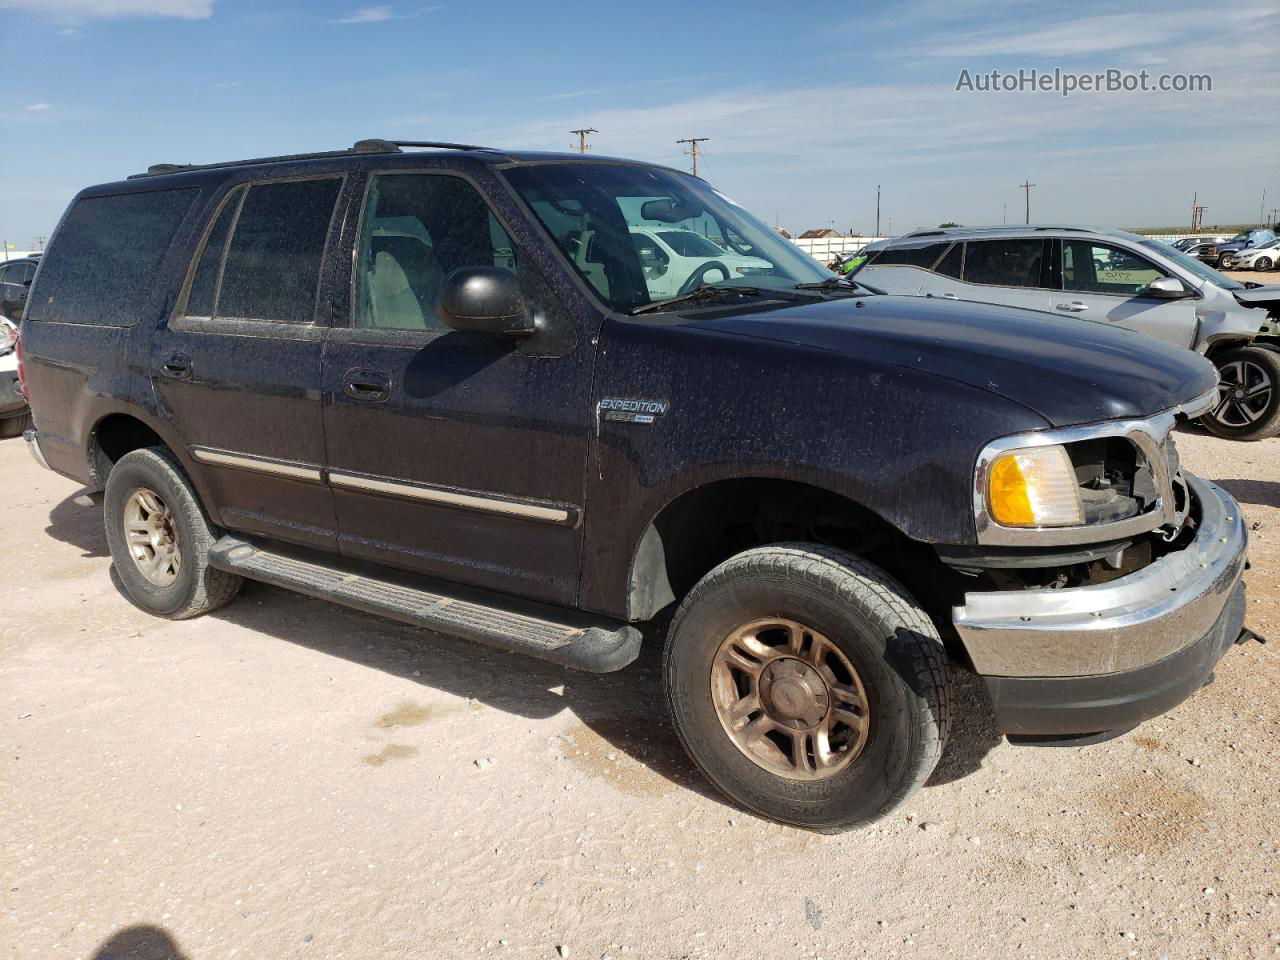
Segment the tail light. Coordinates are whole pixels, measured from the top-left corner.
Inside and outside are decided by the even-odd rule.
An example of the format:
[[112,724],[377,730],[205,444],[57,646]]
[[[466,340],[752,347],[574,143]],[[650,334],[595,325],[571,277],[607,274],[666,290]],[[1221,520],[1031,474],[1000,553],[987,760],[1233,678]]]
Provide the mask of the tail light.
[[30,400],[29,392],[24,372],[22,339],[19,333],[16,337],[17,375],[23,397],[29,404]]

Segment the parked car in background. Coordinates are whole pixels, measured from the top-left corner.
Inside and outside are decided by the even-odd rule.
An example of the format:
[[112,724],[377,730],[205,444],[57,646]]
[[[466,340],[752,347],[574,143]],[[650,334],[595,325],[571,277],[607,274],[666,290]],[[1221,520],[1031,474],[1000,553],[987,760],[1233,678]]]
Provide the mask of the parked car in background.
[[1280,261],[1280,237],[1260,245],[1233,253],[1229,256],[1226,265],[1230,270],[1247,270],[1268,271],[1274,269]]
[[772,267],[769,261],[746,255],[726,248],[693,230],[675,228],[651,229],[633,227],[630,232],[643,268],[649,288],[656,296],[671,296],[679,293],[696,268],[701,268],[697,275],[699,282],[704,276],[709,281],[728,281],[744,276],[769,273]]
[[1222,237],[1199,236],[1192,237],[1184,237],[1170,243],[1170,246],[1183,252],[1187,252],[1192,248],[1207,243],[1213,243],[1220,242],[1226,238]]
[[[1216,402],[1217,374],[1204,358],[1123,330],[988,305],[874,294],[836,275],[701,180],[681,171],[617,159],[372,140],[345,151],[188,168],[168,166],[79,193],[53,235],[23,327],[23,370],[39,427],[26,435],[39,461],[103,493],[106,538],[122,591],[144,611],[179,620],[229,603],[245,576],[568,667],[598,672],[623,669],[639,655],[642,625],[671,615],[661,674],[673,728],[707,778],[742,806],[779,820],[832,832],[872,821],[910,798],[937,765],[955,710],[978,702],[953,695],[952,662],[984,677],[1002,730],[1029,743],[1077,743],[1116,735],[1192,696],[1243,632],[1247,530],[1231,495],[1181,469],[1170,431]],[[764,271],[740,275],[717,249],[654,278],[645,268],[645,231],[719,235]],[[496,677],[526,668],[502,658],[489,662]]]
[[18,329],[15,323],[4,317],[0,317],[0,439],[18,436],[31,426],[30,412],[18,375],[17,337]]
[[1280,286],[1249,288],[1160,241],[1121,231],[1071,227],[1031,226],[1024,227],[954,228],[921,231],[893,240],[853,276],[887,292],[1019,306],[1047,314],[1066,315],[1127,328],[1204,354],[1217,365],[1221,378],[1219,402],[1202,422],[1213,434],[1234,439],[1257,441],[1280,433]]
[[1231,257],[1238,252],[1264,244],[1276,239],[1276,234],[1272,229],[1261,228],[1244,231],[1224,242],[1206,244],[1195,247],[1195,256],[1205,262],[1223,269]]
[[22,314],[39,261],[35,256],[0,263],[0,315],[11,319],[15,324],[21,320]]

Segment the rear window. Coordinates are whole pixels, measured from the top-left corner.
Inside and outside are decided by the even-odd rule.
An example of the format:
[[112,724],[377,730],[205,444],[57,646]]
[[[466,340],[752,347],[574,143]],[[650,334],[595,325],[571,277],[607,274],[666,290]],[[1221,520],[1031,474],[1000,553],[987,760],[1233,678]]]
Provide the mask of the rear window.
[[971,283],[1000,286],[1037,288],[1044,286],[1042,275],[1044,242],[1041,238],[979,241],[968,241],[964,263],[964,281]]
[[27,314],[29,320],[127,326],[136,323],[147,304],[159,267],[181,222],[200,192],[190,188],[83,198],[75,202],[66,215],[42,261],[39,285],[34,288]]
[[948,247],[950,241],[912,247],[897,247],[884,249],[868,263],[878,266],[903,265],[931,269]]

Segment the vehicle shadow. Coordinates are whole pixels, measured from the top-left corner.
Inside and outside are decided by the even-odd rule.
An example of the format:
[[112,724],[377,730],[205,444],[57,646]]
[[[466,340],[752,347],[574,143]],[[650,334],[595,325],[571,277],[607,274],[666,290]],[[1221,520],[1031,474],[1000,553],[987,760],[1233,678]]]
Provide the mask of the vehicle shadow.
[[[639,659],[624,670],[606,674],[586,674],[371,615],[248,580],[235,601],[209,615],[258,633],[529,719],[547,719],[566,712],[585,728],[575,739],[578,749],[589,748],[591,735],[634,760],[668,782],[734,807],[709,784],[688,758],[668,720],[661,687],[661,648],[667,625],[665,618],[644,626],[645,639]],[[926,786],[940,786],[960,779],[978,769],[988,752],[1001,742],[982,683],[965,671],[956,670],[953,731],[941,761]],[[106,554],[99,511],[76,504],[69,498],[51,511],[49,533],[94,557]],[[114,569],[110,575],[115,588],[128,600]],[[573,726],[564,735],[574,737]]]
[[1215,482],[1233,496],[1238,502],[1260,506],[1280,507],[1280,482],[1245,479],[1220,479]]
[[52,538],[71,545],[82,551],[81,556],[85,558],[107,557],[109,552],[104,530],[101,506],[101,494],[91,494],[83,490],[55,504],[51,511],[45,533]]
[[179,947],[171,935],[161,927],[147,924],[141,924],[122,928],[103,942],[92,956],[92,960],[187,960],[187,956]]

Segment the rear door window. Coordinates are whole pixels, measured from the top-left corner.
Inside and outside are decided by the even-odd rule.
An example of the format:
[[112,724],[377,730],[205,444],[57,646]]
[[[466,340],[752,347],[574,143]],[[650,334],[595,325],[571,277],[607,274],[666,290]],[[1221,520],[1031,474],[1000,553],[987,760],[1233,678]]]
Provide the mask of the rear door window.
[[82,198],[72,204],[42,260],[40,292],[29,303],[27,315],[30,320],[128,326],[137,322],[149,302],[160,266],[178,229],[200,191],[194,188],[147,191]]
[[251,185],[242,202],[223,260],[213,313],[219,317],[298,323],[313,323],[322,255],[342,181],[339,177]]
[[1045,241],[1039,238],[1028,239],[970,240],[966,245],[963,278],[967,283],[1012,287],[1038,288],[1047,285],[1042,281]]

